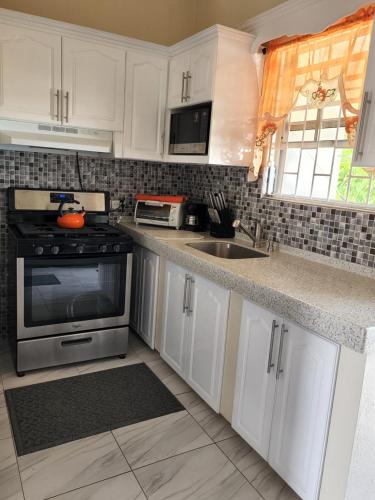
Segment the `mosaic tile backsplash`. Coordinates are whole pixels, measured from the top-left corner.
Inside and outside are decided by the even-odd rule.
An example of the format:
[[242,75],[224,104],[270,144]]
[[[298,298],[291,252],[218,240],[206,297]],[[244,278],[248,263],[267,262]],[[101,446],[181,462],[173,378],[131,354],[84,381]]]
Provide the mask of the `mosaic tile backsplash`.
[[[260,189],[256,184],[246,183],[246,168],[198,165],[182,165],[125,160],[113,160],[101,157],[88,157],[80,157],[83,185],[85,189],[109,190],[113,199],[124,199],[124,215],[132,215],[134,208],[133,195],[138,192],[144,192],[156,194],[186,194],[198,201],[208,201],[207,192],[222,190],[235,213],[245,225],[251,223],[251,218],[261,219],[264,223],[266,237],[290,246],[364,265],[370,267],[375,267],[375,214],[371,213],[300,204],[265,198],[261,198]],[[79,189],[74,155],[65,155],[8,151],[0,150],[0,335],[5,336],[7,327],[6,323],[7,293],[6,289],[7,269],[7,258],[6,189],[10,186],[44,188]]]

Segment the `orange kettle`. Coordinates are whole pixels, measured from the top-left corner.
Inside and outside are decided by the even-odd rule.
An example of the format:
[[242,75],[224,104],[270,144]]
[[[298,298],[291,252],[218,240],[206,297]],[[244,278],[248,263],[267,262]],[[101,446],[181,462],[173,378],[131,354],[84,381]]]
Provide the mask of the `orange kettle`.
[[[60,227],[68,229],[79,229],[83,227],[85,223],[85,218],[84,220],[85,214],[84,207],[79,211],[75,210],[71,207],[67,210],[63,212],[63,207],[66,202],[64,201],[60,203],[58,211],[59,211],[59,215],[57,219],[57,223]],[[76,200],[72,200],[70,203],[80,204],[80,202]]]

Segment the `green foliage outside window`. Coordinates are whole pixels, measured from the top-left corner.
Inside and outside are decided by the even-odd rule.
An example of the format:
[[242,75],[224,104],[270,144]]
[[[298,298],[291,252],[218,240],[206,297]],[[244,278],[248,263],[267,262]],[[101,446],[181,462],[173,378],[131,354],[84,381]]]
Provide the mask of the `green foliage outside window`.
[[365,169],[358,167],[351,167],[353,149],[346,149],[342,151],[341,161],[339,168],[339,174],[336,192],[336,200],[341,201],[345,201],[348,193],[347,201],[352,203],[365,204],[367,203],[367,197],[369,193],[369,196],[368,204],[375,205],[375,183],[373,180],[370,195],[369,190],[372,173]]

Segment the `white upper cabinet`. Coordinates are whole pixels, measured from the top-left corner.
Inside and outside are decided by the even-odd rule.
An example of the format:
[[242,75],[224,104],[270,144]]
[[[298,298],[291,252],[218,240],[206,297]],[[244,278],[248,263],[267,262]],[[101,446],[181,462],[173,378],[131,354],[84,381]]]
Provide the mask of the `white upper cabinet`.
[[160,159],[163,154],[164,136],[164,124],[167,88],[168,63],[167,58],[144,52],[128,52],[126,63],[125,104],[125,115],[123,145],[124,149],[123,156],[127,158],[146,159]]
[[269,454],[269,463],[298,494],[305,500],[314,500],[318,498],[320,479],[324,458],[326,438],[328,431],[336,369],[337,346],[330,342],[295,325],[285,323],[284,327],[285,335],[279,366],[279,371],[283,370],[278,381]]
[[125,50],[121,48],[67,37],[63,37],[62,63],[63,67],[62,94],[62,111],[63,123],[75,126],[101,129],[106,130],[123,130],[124,104],[125,58]]
[[189,104],[193,104],[201,102],[210,101],[212,98],[214,74],[216,59],[216,51],[217,41],[210,41],[210,42],[200,45],[192,49],[190,56],[190,67],[187,84],[188,85],[187,94]]
[[243,307],[241,323],[239,351],[237,365],[237,375],[232,426],[262,457],[267,458],[268,452],[276,385],[275,371],[277,351],[277,341],[276,337],[281,325],[281,320],[270,312],[245,300]]
[[[214,26],[170,48],[174,55],[170,60],[167,115],[166,124],[165,158],[169,161],[179,163],[193,163],[238,166],[247,166],[251,163],[253,146],[255,140],[259,98],[261,85],[260,76],[262,72],[263,56],[251,52],[252,35],[222,26]],[[169,155],[170,123],[171,110],[206,102],[212,102],[208,155]]]
[[168,97],[168,104],[169,108],[180,107],[186,105],[191,105],[212,100],[212,94],[213,82],[216,54],[217,40],[211,40],[211,41],[198,45],[190,50],[177,55],[172,58],[170,62],[170,67]]
[[46,123],[57,123],[57,106],[58,92],[61,87],[61,37],[59,36],[30,29],[26,29],[0,23],[0,117],[4,118],[35,121]]
[[356,166],[371,167],[375,167],[375,24],[374,22],[370,46],[365,84],[364,85],[360,120],[357,127],[357,134],[355,147],[353,153],[353,159],[352,164]]
[[170,60],[169,69],[168,103],[169,108],[179,107],[185,104],[185,98],[187,78],[186,74],[190,66],[190,52],[185,52],[175,56]]
[[186,375],[186,380],[197,393],[213,408],[218,412],[220,406],[221,386],[224,361],[224,352],[227,324],[227,319],[229,300],[229,291],[222,287],[195,274],[191,281],[189,314],[191,314],[190,325],[188,363]]

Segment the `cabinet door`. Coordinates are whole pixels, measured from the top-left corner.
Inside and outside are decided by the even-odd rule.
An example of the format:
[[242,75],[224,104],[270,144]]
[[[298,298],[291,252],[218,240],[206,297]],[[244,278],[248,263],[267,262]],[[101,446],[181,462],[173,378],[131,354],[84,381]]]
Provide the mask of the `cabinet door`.
[[125,110],[124,143],[124,157],[128,158],[151,159],[159,160],[163,153],[164,122],[167,86],[167,68],[168,64],[166,58],[145,53],[127,52],[126,71]]
[[293,324],[288,324],[284,339],[280,368],[282,372],[278,381],[274,412],[269,458],[269,463],[292,488],[305,500],[317,499],[319,487],[322,465],[324,458],[326,440],[331,408],[331,402],[335,379],[338,350],[337,346],[332,343]]
[[267,459],[268,455],[276,384],[275,369],[280,319],[270,312],[248,301],[244,301],[242,315],[238,356],[232,426],[263,458]]
[[134,244],[133,249],[132,279],[131,298],[130,322],[130,326],[139,334],[140,303],[141,295],[142,265],[142,248],[139,246]]
[[230,291],[200,276],[194,275],[190,288],[189,307],[190,322],[187,355],[188,361],[187,365],[186,380],[192,387],[214,410],[219,411],[224,360],[225,343],[227,327],[227,321]]
[[0,24],[0,117],[4,118],[49,123],[57,122],[57,92],[61,87],[61,40],[60,36],[27,29]]
[[183,376],[186,362],[186,342],[188,315],[184,310],[184,305],[186,297],[187,283],[187,278],[189,275],[185,269],[170,262],[167,262],[165,276],[164,307],[164,313],[161,348],[161,357],[178,373]]
[[375,25],[374,23],[372,33],[367,66],[366,78],[363,91],[363,98],[361,108],[361,112],[360,121],[357,128],[356,141],[355,147],[353,153],[353,159],[352,164],[356,166],[374,167],[375,163]]
[[140,295],[140,312],[138,322],[138,333],[147,344],[154,350],[156,319],[156,311],[159,264],[159,256],[144,248],[142,248],[141,278],[140,283],[141,288]]
[[176,56],[175,56],[170,60],[169,69],[168,103],[169,108],[179,107],[190,103],[185,102],[184,98],[186,91],[186,87],[187,81],[183,79],[183,75],[186,74],[189,69],[190,65],[190,52],[185,52]]
[[216,41],[211,41],[196,47],[191,51],[190,60],[190,77],[188,83],[188,103],[193,104],[212,100],[212,93],[214,73],[216,62]]
[[63,37],[63,122],[76,126],[108,130],[123,130],[124,106],[125,59],[125,51],[121,48]]

